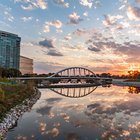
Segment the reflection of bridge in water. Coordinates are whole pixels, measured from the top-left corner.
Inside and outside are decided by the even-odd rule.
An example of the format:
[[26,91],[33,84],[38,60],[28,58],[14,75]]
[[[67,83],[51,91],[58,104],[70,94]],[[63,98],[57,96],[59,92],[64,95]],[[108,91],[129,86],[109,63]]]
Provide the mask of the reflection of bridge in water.
[[54,92],[63,96],[74,98],[78,98],[86,96],[93,92],[97,87],[98,86],[94,86],[92,87],[80,87],[76,88],[78,87],[75,87],[71,88],[73,87],[69,88],[71,87],[59,88],[50,88],[50,90],[54,91]]

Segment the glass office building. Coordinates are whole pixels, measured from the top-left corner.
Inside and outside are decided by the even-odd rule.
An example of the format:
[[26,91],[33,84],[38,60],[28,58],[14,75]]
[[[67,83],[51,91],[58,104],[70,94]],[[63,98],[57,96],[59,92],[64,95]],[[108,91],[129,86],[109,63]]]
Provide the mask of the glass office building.
[[18,37],[18,35],[10,33],[4,31],[0,31],[0,66],[6,68],[12,68],[19,69],[20,53],[20,43],[21,39],[22,38]]

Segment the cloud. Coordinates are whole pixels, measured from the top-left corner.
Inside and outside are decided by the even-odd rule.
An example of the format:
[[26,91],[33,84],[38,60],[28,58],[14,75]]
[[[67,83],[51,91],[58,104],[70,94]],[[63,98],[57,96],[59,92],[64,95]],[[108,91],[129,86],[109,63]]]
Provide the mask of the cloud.
[[[0,13],[1,23],[3,18],[3,20],[8,20],[8,21],[13,22],[15,18],[12,14],[12,9],[11,8],[6,6],[2,4],[0,4],[0,8],[1,12]],[[3,21],[3,22],[4,22],[5,21]]]
[[139,56],[140,48],[140,44],[132,44],[128,42],[123,43],[125,44],[119,45],[119,47],[115,48],[114,52],[119,53],[125,54],[129,56],[135,56],[135,57]]
[[89,33],[89,32],[83,29],[75,29],[77,30],[73,32],[73,34],[79,36],[84,35]]
[[133,29],[132,29],[127,32],[137,36],[140,36],[140,25],[135,25],[134,24]]
[[84,6],[86,6],[90,8],[92,7],[92,1],[90,0],[80,0],[80,4]]
[[122,19],[124,17],[120,15],[114,16],[108,15],[104,15],[105,20],[103,22],[104,25],[107,26],[113,25],[117,23],[117,20]]
[[73,12],[73,13],[69,15],[69,21],[70,19],[69,24],[79,24],[80,20],[81,22],[82,20],[79,15],[76,14],[78,13]]
[[137,3],[140,3],[140,0],[136,0]]
[[4,13],[6,17],[7,20],[11,22],[13,22],[15,18],[14,19],[14,15],[13,17],[9,11],[5,11]]
[[59,20],[53,20],[55,21],[47,22],[46,21],[46,25],[48,25],[56,27],[58,29],[62,27],[62,22]]
[[66,35],[64,39],[67,40],[71,40],[72,38],[70,34],[67,35],[67,37]]
[[49,49],[50,48],[54,48],[53,41],[52,39],[44,39],[44,40],[39,42],[39,46],[40,45],[44,47]]
[[50,32],[50,28],[48,24],[45,24],[43,28],[43,32],[47,32],[45,33]]
[[98,48],[94,45],[90,45],[88,48],[88,50],[96,52],[100,52],[100,49]]
[[88,12],[87,11],[83,13],[84,14],[82,15],[87,17],[88,16]]
[[140,8],[138,7],[136,7],[128,6],[127,11],[127,15],[130,20],[132,20],[139,21],[140,19]]
[[44,62],[40,61],[42,62],[35,62],[37,61],[34,62],[35,72],[42,73],[47,73],[52,72],[50,73],[55,72],[60,71],[60,70],[65,68],[66,67],[62,65],[57,63],[49,62]]
[[[14,0],[15,3],[19,2],[17,3],[22,3],[21,8],[25,10],[32,10],[38,8],[42,9],[43,10],[47,9],[48,5],[46,1],[47,0],[33,0],[35,1],[27,0]],[[26,5],[23,5],[24,4]]]
[[37,3],[38,7],[44,10],[45,9],[47,9],[47,2],[46,4],[45,0],[37,0]]
[[63,33],[63,30],[60,29],[56,29],[56,33]]
[[55,4],[62,6],[66,8],[70,7],[69,6],[69,3],[67,3],[63,0],[53,0]]
[[63,56],[63,54],[55,50],[50,50],[46,53],[45,51],[45,54],[52,56]]
[[22,17],[21,19],[25,22],[30,21],[34,18],[32,17]]
[[60,28],[62,27],[63,23],[59,20],[55,20],[50,22],[45,22],[43,29],[43,32],[50,32],[50,26],[52,26],[56,28],[57,29],[56,32],[59,33],[63,32]]
[[28,6],[21,5],[21,8],[25,10],[30,10],[34,9],[33,5],[29,4]]

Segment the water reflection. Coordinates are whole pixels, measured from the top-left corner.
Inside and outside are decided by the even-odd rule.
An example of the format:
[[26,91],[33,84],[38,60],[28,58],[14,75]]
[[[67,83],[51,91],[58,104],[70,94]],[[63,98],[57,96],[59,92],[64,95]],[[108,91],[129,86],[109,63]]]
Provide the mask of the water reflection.
[[54,92],[63,96],[75,98],[78,98],[86,96],[93,92],[97,87],[98,86],[93,86],[91,87],[85,87],[75,88],[77,87],[73,88],[66,88],[68,87],[62,88],[50,88],[50,90],[52,90]]
[[[42,94],[41,97],[36,104],[35,104],[30,112],[25,113],[19,121],[17,127],[12,130],[14,131],[9,131],[7,136],[7,140],[18,140],[16,139],[25,140],[70,140],[92,140],[96,139],[103,140],[126,140],[131,139],[136,140],[140,139],[140,119],[139,121],[140,115],[140,96],[137,94],[128,94],[128,87],[124,87],[112,86],[109,88],[100,86],[94,90],[94,94],[89,94],[83,98],[67,98],[59,94],[55,94],[52,90],[46,89],[41,89]],[[66,94],[68,89],[62,89]],[[84,96],[84,87],[81,91]],[[73,97],[73,93],[69,95]],[[76,90],[79,92],[76,88],[75,93],[76,96]]]
[[128,92],[132,94],[139,94],[140,92],[140,87],[129,86],[128,88]]

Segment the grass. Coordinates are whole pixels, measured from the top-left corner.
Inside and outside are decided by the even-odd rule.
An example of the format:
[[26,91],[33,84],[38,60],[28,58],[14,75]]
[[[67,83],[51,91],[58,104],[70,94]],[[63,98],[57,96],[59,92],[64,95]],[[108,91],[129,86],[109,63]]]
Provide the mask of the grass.
[[13,107],[21,103],[22,103],[22,101],[26,99],[31,97],[34,93],[34,84],[33,82],[29,82],[25,84],[16,83],[18,84],[10,84],[12,85],[8,84],[9,85],[5,84],[0,84],[0,122],[6,113],[7,112]]

